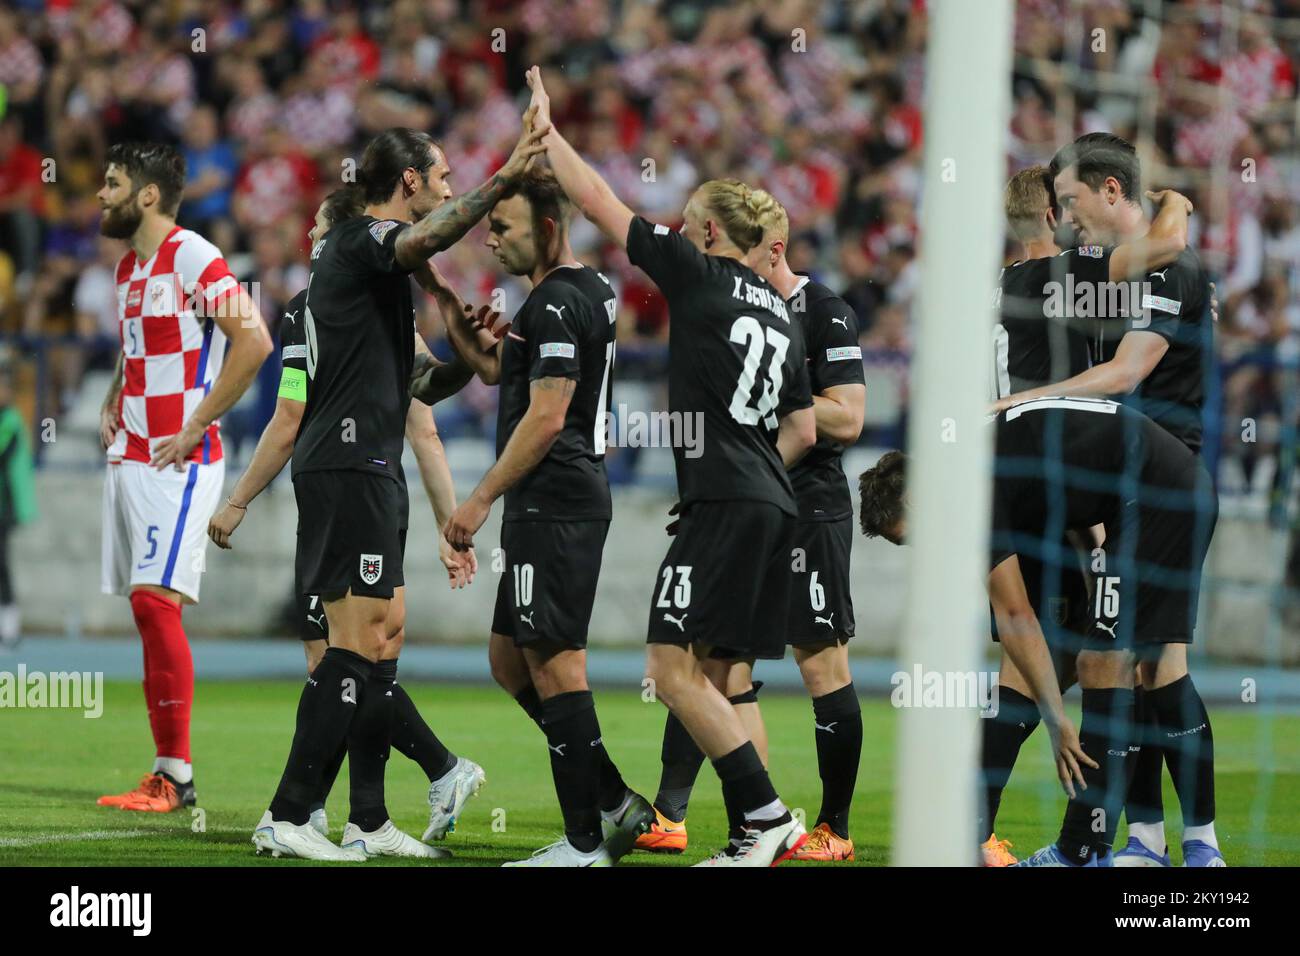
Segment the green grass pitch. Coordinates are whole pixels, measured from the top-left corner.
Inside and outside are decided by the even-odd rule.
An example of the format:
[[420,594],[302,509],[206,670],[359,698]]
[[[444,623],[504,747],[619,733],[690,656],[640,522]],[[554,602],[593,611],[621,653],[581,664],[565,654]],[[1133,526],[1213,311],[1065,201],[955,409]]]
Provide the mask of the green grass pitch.
[[[286,758],[299,684],[280,682],[202,682],[198,685],[193,735],[201,818],[184,811],[166,815],[133,813],[95,806],[97,795],[129,789],[150,764],[151,744],[138,684],[108,683],[103,717],[88,721],[77,711],[7,710],[0,719],[0,865],[237,865],[298,866],[304,863],[256,858],[248,838],[268,803]],[[508,698],[497,689],[410,683],[408,689],[435,730],[452,749],[484,765],[488,781],[445,844],[456,856],[445,865],[493,865],[525,856],[558,836],[561,827],[541,734]],[[1217,756],[1218,833],[1229,865],[1298,865],[1300,857],[1300,715],[1244,706],[1212,709]],[[864,699],[864,751],[851,823],[858,865],[884,865],[889,859],[896,712],[885,699]],[[809,824],[815,820],[820,797],[809,703],[802,697],[771,694],[763,696],[775,785],[789,806],[806,809]],[[1023,854],[1053,840],[1063,805],[1040,728],[1027,745],[1003,802],[997,829]],[[651,798],[657,783],[663,711],[630,688],[596,691],[604,740],[629,783]],[[721,846],[725,820],[716,778],[706,766],[689,812],[690,849],[681,857],[633,853],[622,865],[682,865],[695,862]],[[416,766],[394,751],[387,782],[388,806],[397,824],[418,837],[426,821],[426,781]],[[336,840],[346,816],[346,768],[327,806]],[[1166,803],[1174,862],[1179,863],[1177,802],[1166,779]],[[373,865],[420,865],[411,861],[373,861]]]

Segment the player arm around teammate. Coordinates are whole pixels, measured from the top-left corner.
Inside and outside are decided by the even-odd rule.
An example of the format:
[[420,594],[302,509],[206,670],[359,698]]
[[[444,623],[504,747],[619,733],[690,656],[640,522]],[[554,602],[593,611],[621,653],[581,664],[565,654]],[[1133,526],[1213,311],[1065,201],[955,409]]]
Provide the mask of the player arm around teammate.
[[[1169,351],[1171,340],[1163,333],[1134,326],[1126,332],[1109,361],[1101,362],[1066,380],[1004,397],[992,406],[995,413],[1024,402],[1043,397],[1102,397],[1130,394],[1147,378]],[[1105,273],[1094,278],[1089,272],[1079,272],[1085,281],[1127,281],[1132,274],[1146,274],[1171,264],[1186,249],[1188,217],[1192,210],[1192,203],[1176,191],[1165,190],[1145,194],[1160,204],[1158,214],[1145,236],[1117,245],[1106,256]],[[1068,222],[1079,217],[1074,205],[1080,197],[1091,203],[1113,203],[1122,200],[1119,182],[1109,176],[1099,189],[1093,190],[1075,176],[1064,173],[1057,175],[1056,193]],[[1101,246],[1083,246],[1067,255],[1103,256]],[[1159,301],[1170,297],[1144,296],[1143,300]]]

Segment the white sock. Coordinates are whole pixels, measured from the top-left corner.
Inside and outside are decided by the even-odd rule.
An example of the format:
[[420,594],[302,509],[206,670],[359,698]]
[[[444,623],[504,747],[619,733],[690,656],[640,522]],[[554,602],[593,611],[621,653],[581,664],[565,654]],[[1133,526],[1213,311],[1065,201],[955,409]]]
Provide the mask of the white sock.
[[1201,841],[1217,850],[1219,848],[1213,822],[1202,826],[1188,826],[1184,828],[1183,841],[1185,843],[1195,840]]
[[166,774],[179,784],[187,784],[193,781],[192,764],[179,758],[169,757],[156,757],[153,769],[154,773],[162,772]]
[[1167,850],[1167,842],[1165,834],[1163,821],[1153,823],[1130,823],[1128,830],[1129,836],[1138,840],[1147,848],[1158,855],[1164,855]]
[[762,821],[766,821],[778,819],[788,811],[779,798],[770,803],[753,811],[745,812],[745,820]]

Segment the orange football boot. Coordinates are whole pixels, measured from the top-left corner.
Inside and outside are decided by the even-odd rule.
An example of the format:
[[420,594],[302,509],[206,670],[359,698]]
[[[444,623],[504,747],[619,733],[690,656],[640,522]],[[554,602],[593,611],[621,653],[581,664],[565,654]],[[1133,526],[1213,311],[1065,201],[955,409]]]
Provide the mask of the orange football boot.
[[648,831],[638,836],[634,844],[634,849],[646,850],[650,852],[680,854],[687,848],[688,840],[685,818],[680,822],[672,822],[655,807],[655,819]]
[[1010,852],[1011,842],[1006,840],[1000,840],[993,833],[988,840],[981,846],[984,867],[1005,867],[1015,865],[1019,860]]
[[163,774],[151,773],[145,775],[135,790],[119,795],[108,795],[98,798],[97,803],[102,806],[111,806],[126,810],[154,812],[169,812],[185,805],[193,805],[195,801],[192,784],[179,787]]
[[825,823],[821,823],[809,834],[806,842],[792,856],[792,860],[835,861],[854,861],[854,845],[850,839],[840,837]]

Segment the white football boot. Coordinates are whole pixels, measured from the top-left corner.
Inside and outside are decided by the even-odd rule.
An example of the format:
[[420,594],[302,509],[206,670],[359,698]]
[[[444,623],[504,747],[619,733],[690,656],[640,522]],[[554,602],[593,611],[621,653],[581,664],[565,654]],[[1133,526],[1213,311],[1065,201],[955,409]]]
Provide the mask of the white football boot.
[[479,791],[485,781],[485,773],[479,765],[461,756],[450,771],[430,784],[428,799],[430,809],[428,825],[421,838],[425,841],[445,839],[448,833],[454,832],[456,822],[466,802]]
[[364,831],[350,821],[345,825],[340,846],[346,849],[357,849],[369,858],[381,856],[433,859],[445,859],[451,856],[450,852],[426,845],[395,827],[391,820],[387,820],[378,830],[371,832]]
[[329,833],[329,827],[327,815],[323,807],[312,811],[309,818],[309,825],[323,836],[328,837]]
[[614,865],[614,861],[603,844],[590,853],[584,853],[575,848],[565,837],[558,841],[540,849],[527,859],[504,863],[504,867],[609,867]]
[[792,817],[790,821],[765,830],[746,828],[741,842],[702,861],[694,866],[749,867],[773,867],[790,858],[807,841],[807,834],[801,823]]
[[252,838],[257,854],[268,852],[274,857],[293,857],[312,860],[339,862],[363,862],[368,858],[361,850],[335,846],[310,824],[297,825],[284,821],[274,821],[269,810],[264,814]]

